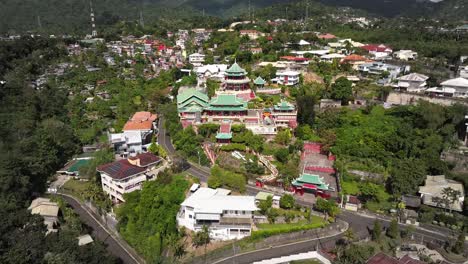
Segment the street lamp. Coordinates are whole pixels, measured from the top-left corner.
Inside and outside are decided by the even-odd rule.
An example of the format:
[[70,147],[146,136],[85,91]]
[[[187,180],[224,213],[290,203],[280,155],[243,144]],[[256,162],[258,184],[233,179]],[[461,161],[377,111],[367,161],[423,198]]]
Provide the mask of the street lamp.
[[197,151],[198,157],[198,161],[199,167],[201,165],[200,162],[200,153],[198,149]]

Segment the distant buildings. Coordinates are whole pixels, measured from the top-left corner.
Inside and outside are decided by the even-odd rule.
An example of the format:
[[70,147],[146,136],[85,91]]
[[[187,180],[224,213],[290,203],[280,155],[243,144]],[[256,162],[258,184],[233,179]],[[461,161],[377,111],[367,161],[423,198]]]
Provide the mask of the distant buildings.
[[224,240],[239,239],[250,235],[252,228],[254,212],[258,210],[255,203],[255,197],[251,196],[231,196],[229,190],[221,189],[214,189],[201,187],[188,197],[181,205],[180,211],[177,216],[177,221],[179,226],[183,226],[195,232],[202,230],[203,226],[208,226],[211,237],[218,240]]
[[418,53],[411,50],[401,50],[393,53],[393,57],[400,60],[408,61],[417,59]]
[[384,253],[380,252],[375,255],[369,259],[366,263],[367,264],[424,264],[424,262],[414,259],[406,255],[399,259],[397,259],[388,255]]
[[125,202],[123,194],[132,192],[141,189],[144,182],[148,180],[154,180],[159,172],[157,168],[164,160],[150,153],[143,153],[129,158],[98,166],[97,170],[100,174],[103,191],[109,196],[111,200],[118,203]]
[[369,52],[376,60],[380,60],[389,58],[393,51],[391,48],[383,44],[368,44],[361,47],[361,48]]
[[150,143],[154,132],[156,128],[155,122],[158,116],[149,112],[136,112],[133,116],[124,126],[121,133],[114,134],[110,134],[109,139],[110,139],[110,143],[114,145],[115,150],[120,152],[126,155],[133,153],[141,153],[145,151],[144,146]]
[[278,71],[276,74],[276,78],[272,80],[272,81],[282,85],[291,86],[292,86],[296,85],[300,83],[300,72],[287,70],[288,71]]
[[453,97],[468,98],[468,79],[463,78],[459,78],[451,79],[441,83],[442,88],[445,89],[453,89]]
[[247,36],[249,39],[254,40],[255,40],[264,35],[264,34],[256,30],[240,30],[240,36]]
[[194,54],[189,55],[189,63],[195,66],[202,66],[204,64],[205,60],[205,55],[203,54],[198,53],[194,53]]

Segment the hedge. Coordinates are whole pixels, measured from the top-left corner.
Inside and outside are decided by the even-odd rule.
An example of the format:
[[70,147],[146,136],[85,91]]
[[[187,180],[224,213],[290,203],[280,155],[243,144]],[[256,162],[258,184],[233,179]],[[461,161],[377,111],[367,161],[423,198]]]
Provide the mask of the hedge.
[[229,152],[234,151],[246,151],[246,145],[238,143],[232,143],[230,144],[221,146],[220,150]]

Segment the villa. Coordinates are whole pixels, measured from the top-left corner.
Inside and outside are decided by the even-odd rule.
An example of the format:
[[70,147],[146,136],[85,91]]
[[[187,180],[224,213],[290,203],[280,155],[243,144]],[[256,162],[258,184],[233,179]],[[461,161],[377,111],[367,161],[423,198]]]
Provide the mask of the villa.
[[412,73],[407,75],[399,77],[397,87],[401,90],[409,92],[414,92],[418,93],[423,91],[427,88],[427,84],[426,82],[429,78],[428,76],[421,74],[416,73]]
[[254,196],[231,196],[229,190],[223,189],[215,189],[200,187],[182,203],[177,218],[178,225],[196,232],[202,230],[203,226],[208,226],[210,233],[210,237],[217,240],[225,240],[240,239],[251,234],[253,222],[254,212],[258,210],[256,205]]
[[112,201],[119,203],[125,202],[123,195],[137,190],[141,190],[143,183],[148,180],[152,180],[156,179],[157,174],[160,170],[156,170],[159,164],[163,162],[163,159],[150,153],[143,153],[129,158],[98,166],[97,170],[100,174],[103,191],[108,195]]
[[292,86],[299,84],[300,80],[300,72],[294,71],[280,71],[276,73],[276,78],[273,80],[272,81],[277,83],[281,85]]

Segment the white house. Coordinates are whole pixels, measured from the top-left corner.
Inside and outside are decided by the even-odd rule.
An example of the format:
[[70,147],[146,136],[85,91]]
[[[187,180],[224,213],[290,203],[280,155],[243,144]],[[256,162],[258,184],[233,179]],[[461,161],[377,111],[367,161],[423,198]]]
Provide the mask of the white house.
[[463,78],[459,78],[451,79],[441,83],[442,88],[446,89],[449,88],[455,89],[455,94],[454,92],[453,97],[466,98],[468,98],[468,79]]
[[183,226],[195,232],[202,230],[203,226],[207,226],[210,231],[210,237],[219,240],[224,240],[239,239],[251,235],[254,212],[258,210],[255,204],[255,197],[251,196],[229,196],[230,191],[223,189],[214,189],[201,187],[188,197],[181,205],[180,211],[177,216],[177,221],[179,226]]
[[330,62],[334,62],[332,61],[337,60],[339,61],[347,56],[344,56],[346,55],[335,53],[331,53],[333,54],[327,54],[320,57],[321,61]]
[[205,55],[203,54],[198,53],[194,53],[189,55],[189,63],[195,66],[202,66],[205,61]]
[[36,214],[41,215],[44,219],[44,223],[47,227],[47,234],[51,232],[56,232],[57,230],[55,227],[58,222],[59,206],[56,202],[52,202],[49,198],[42,198],[40,197],[33,200],[31,204],[28,208],[31,212],[31,214]]
[[444,190],[449,188],[455,191],[459,191],[459,194],[454,201],[449,201],[448,207],[447,209],[458,211],[463,211],[463,207],[465,195],[463,184],[459,182],[452,180],[446,179],[445,175],[440,175],[436,176],[427,176],[425,181],[425,185],[419,187],[419,192],[422,198],[422,203],[427,205],[441,208],[445,208],[447,205],[440,201],[444,196]]
[[400,90],[403,90],[409,92],[421,92],[425,90],[427,85],[426,81],[430,78],[429,77],[425,75],[416,73],[410,73],[412,74],[405,75],[398,78],[398,83],[397,85]]
[[468,79],[468,66],[462,66],[460,69],[460,77],[463,78]]
[[299,84],[300,80],[300,72],[294,71],[280,71],[276,73],[276,79],[275,77],[272,81],[282,85],[291,86],[293,86]]
[[154,123],[158,116],[149,112],[136,112],[133,116],[124,126],[121,133],[111,134],[109,136],[110,143],[114,145],[114,147],[117,151],[124,152],[124,154],[135,153],[140,153],[144,152],[144,145],[151,143],[151,138],[156,127]]
[[101,181],[103,190],[114,202],[125,202],[123,195],[125,193],[129,193],[141,189],[144,182],[148,180],[154,180],[160,170],[156,168],[165,160],[150,153],[143,153],[129,158],[98,166],[97,169],[101,176]]
[[418,53],[411,50],[401,50],[393,53],[393,57],[397,59],[406,61],[413,60],[417,59]]

